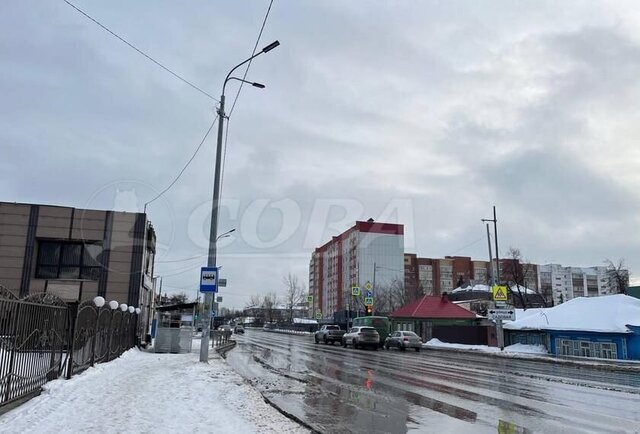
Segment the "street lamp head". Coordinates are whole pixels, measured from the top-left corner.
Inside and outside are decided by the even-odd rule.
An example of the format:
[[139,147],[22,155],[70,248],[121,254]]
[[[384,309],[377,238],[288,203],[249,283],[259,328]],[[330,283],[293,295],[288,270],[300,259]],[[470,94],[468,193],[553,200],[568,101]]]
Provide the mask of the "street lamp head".
[[278,42],[277,40],[266,46],[262,49],[262,53],[266,53],[269,51],[270,51],[280,45],[279,40]]
[[255,82],[251,83],[252,85],[252,86],[262,89],[266,88],[265,87],[265,85],[260,83]]

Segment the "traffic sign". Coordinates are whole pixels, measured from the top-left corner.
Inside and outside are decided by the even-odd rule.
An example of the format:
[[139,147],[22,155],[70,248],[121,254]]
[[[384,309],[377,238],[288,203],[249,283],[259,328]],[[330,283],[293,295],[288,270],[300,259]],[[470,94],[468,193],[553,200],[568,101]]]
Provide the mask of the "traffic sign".
[[202,267],[201,269],[200,288],[200,292],[209,292],[216,293],[218,289],[218,269],[215,267]]
[[223,297],[221,296],[217,296],[216,298],[216,302],[218,303],[222,303],[223,301]]
[[488,312],[489,319],[496,320],[508,320],[515,321],[516,317],[516,313],[514,309],[490,309]]
[[211,318],[215,318],[216,316],[216,311],[214,310],[215,311],[211,311]]
[[371,290],[367,290],[365,294],[365,298],[366,297],[370,298],[373,297],[373,294]]
[[317,312],[316,315],[316,319],[320,320],[321,318],[322,320],[322,314],[321,312]]
[[507,301],[508,299],[508,290],[506,286],[495,285],[492,287],[493,299],[495,301]]
[[359,296],[361,292],[359,286],[353,286],[352,289],[351,294],[352,292],[352,296]]
[[227,285],[227,279],[225,278],[220,278],[218,281],[218,286],[221,287],[226,287]]
[[307,303],[313,303],[313,295],[308,295],[306,298]]
[[364,286],[365,286],[365,289],[370,290],[372,289],[372,285],[371,282],[368,281]]
[[373,297],[366,297],[365,296],[364,301],[365,306],[372,306],[373,304]]

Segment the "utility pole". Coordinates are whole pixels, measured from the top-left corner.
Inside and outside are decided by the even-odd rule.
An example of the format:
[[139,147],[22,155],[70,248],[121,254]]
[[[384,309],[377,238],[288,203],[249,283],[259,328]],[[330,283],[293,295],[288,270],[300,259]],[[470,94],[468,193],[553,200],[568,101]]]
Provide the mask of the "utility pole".
[[[219,209],[221,170],[222,147],[224,127],[225,113],[224,109],[225,103],[225,88],[228,81],[235,80],[248,84],[261,89],[266,87],[262,84],[230,76],[239,67],[249,62],[258,56],[271,50],[279,45],[279,41],[275,41],[265,47],[260,51],[234,67],[227,75],[223,84],[219,107],[217,111],[218,117],[218,127],[214,181],[212,209],[207,267],[216,267],[217,253],[217,237]],[[206,292],[204,297],[203,322],[203,328],[200,351],[200,362],[208,363],[209,340],[211,321],[211,311],[213,303],[214,294],[210,292]]]
[[495,269],[493,261],[493,259],[491,241],[490,234],[489,225],[487,222],[486,226],[487,238],[488,242],[489,262],[491,269],[492,280],[494,285],[497,284]]
[[[493,222],[494,226],[494,233],[496,264],[494,278],[493,276],[494,285],[498,285],[500,282],[500,270],[499,257],[498,244],[497,223],[496,208],[497,207],[493,206],[493,219],[482,219],[483,222]],[[504,348],[504,336],[502,326],[502,320],[497,318],[496,323],[496,332],[498,345],[502,351]],[[489,247],[490,261],[491,259],[491,246],[489,240]],[[487,226],[487,233],[489,238],[488,227],[488,223]],[[504,305],[504,301],[499,304]],[[496,301],[496,306],[498,303]]]
[[373,281],[372,286],[374,299],[374,303],[371,307],[371,313],[372,317],[374,315],[375,297],[376,295],[377,297],[376,286],[376,273],[377,265],[375,261],[374,260],[373,269]]

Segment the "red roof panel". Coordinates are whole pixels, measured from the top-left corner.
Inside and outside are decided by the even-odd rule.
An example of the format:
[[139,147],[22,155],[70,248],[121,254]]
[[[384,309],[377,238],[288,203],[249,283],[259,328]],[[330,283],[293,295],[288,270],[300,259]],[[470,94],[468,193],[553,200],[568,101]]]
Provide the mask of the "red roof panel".
[[389,316],[399,318],[436,318],[459,319],[469,319],[476,318],[476,314],[449,301],[446,297],[434,296],[425,296],[420,299],[413,302],[391,313]]

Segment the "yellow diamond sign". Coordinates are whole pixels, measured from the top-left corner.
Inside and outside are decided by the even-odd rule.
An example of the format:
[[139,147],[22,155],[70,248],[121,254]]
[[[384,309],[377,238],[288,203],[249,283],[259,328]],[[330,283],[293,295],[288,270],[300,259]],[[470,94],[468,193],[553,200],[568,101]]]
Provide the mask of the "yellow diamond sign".
[[507,293],[508,294],[507,286],[494,285],[492,288],[493,298],[494,301],[507,301],[508,299]]

